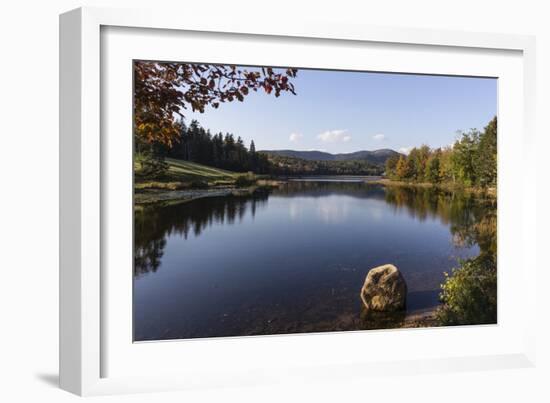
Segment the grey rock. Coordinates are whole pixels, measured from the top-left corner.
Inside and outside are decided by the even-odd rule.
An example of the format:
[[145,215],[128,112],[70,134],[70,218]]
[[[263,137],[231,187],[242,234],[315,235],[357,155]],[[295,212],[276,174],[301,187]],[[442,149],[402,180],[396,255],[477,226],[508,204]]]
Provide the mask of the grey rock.
[[365,307],[368,311],[387,312],[392,312],[404,310],[406,306],[407,285],[399,270],[393,264],[387,264],[371,269],[368,273],[361,291],[361,298]]

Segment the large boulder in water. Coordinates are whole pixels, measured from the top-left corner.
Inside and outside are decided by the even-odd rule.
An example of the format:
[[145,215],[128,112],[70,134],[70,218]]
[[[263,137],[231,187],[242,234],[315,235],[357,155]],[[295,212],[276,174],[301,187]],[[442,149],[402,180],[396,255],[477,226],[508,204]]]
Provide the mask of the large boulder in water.
[[371,269],[368,273],[361,291],[361,298],[367,311],[390,312],[405,310],[406,304],[407,286],[403,277],[398,269],[393,264],[387,264]]

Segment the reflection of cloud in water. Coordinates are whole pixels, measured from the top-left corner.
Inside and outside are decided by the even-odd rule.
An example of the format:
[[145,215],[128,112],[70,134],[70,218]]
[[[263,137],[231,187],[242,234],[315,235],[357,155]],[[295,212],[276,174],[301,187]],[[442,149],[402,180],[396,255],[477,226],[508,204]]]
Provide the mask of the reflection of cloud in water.
[[289,204],[289,215],[292,221],[296,221],[299,217],[301,212],[301,208],[300,203],[294,200],[292,200]]
[[383,207],[381,206],[370,205],[368,209],[368,211],[374,221],[382,221],[383,215]]
[[342,200],[342,197],[336,197],[326,196],[322,198],[308,199],[303,198],[299,199],[292,199],[288,204],[288,208],[289,216],[292,221],[297,221],[306,214],[315,214],[320,221],[331,224],[340,223],[346,220],[350,212],[350,200]]
[[350,200],[343,199],[338,196],[339,201],[336,203],[335,198],[331,197],[323,198],[317,200],[317,214],[320,220],[328,224],[335,224],[344,222],[348,218],[350,211]]
[[[348,198],[340,196],[325,196],[316,199],[306,198],[292,199],[288,204],[288,210],[289,216],[292,221],[297,221],[307,213],[314,214],[322,222],[328,224],[337,224],[342,223],[349,219],[351,213],[354,211],[355,205],[359,203],[364,206],[365,199],[359,201],[350,197]],[[384,205],[380,203],[368,203],[364,211],[373,221],[382,221],[384,213]]]

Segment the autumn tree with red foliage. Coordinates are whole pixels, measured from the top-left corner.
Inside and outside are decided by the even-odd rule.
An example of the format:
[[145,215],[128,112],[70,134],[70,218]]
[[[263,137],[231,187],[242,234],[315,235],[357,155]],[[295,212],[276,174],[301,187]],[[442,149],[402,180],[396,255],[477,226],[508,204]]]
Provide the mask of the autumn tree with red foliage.
[[230,65],[195,64],[166,62],[136,61],[134,65],[134,130],[140,141],[144,141],[150,144],[157,143],[170,147],[178,140],[180,127],[177,122],[176,117],[184,117],[185,109],[204,113],[206,106],[217,108],[223,103],[235,101],[243,102],[251,91],[263,90],[266,94],[274,94],[277,98],[284,92],[296,93],[291,80],[297,76],[297,69],[276,69],[265,67],[248,69]]

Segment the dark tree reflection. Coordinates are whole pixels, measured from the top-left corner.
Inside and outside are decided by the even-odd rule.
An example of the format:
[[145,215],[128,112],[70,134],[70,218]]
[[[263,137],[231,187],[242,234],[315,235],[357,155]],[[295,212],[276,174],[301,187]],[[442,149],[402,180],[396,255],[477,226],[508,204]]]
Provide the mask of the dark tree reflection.
[[176,234],[187,239],[190,233],[199,236],[206,228],[214,223],[221,223],[233,224],[238,220],[242,220],[248,211],[253,218],[258,209],[267,202],[268,193],[259,193],[249,196],[205,198],[189,202],[170,205],[159,205],[137,206],[134,213],[135,228],[134,241],[134,275],[136,276],[155,271],[159,268],[168,236]]
[[[351,197],[380,200],[394,207],[396,211],[405,211],[416,220],[438,219],[449,226],[454,241],[457,245],[470,246],[478,244],[481,256],[496,260],[496,199],[459,191],[452,192],[434,188],[392,186],[386,187],[380,185],[349,182],[291,182],[271,192],[278,197],[320,197],[332,194],[344,194]],[[266,191],[249,196],[205,198],[189,202],[170,205],[137,206],[135,210],[135,243],[134,272],[135,276],[155,271],[159,268],[168,235],[177,234],[187,239],[190,233],[198,236],[213,223],[224,223],[230,225],[242,220],[249,214],[253,218],[260,208],[266,204],[269,195]]]
[[482,257],[496,259],[497,244],[496,233],[497,211],[497,202],[495,198],[487,197],[473,193],[458,191],[451,192],[435,188],[407,187],[387,187],[386,192],[386,201],[399,210],[405,210],[413,217],[422,221],[428,218],[436,218],[449,225],[455,244],[468,247],[478,244]]

